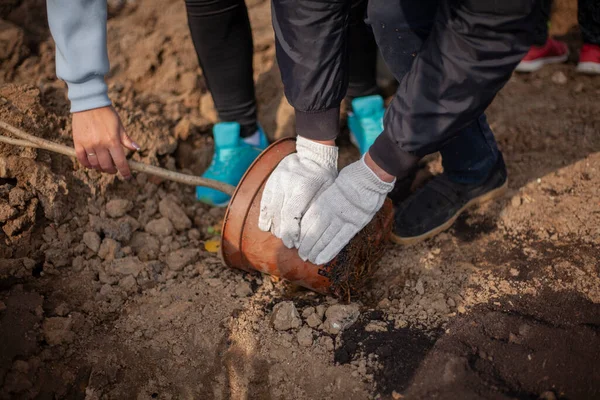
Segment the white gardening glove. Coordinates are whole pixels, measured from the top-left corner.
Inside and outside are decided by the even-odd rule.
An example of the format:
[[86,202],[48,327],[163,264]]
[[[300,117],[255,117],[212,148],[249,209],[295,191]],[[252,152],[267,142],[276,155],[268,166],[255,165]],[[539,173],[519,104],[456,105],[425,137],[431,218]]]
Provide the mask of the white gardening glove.
[[300,243],[298,248],[300,257],[317,265],[325,264],[332,260],[350,241],[353,237],[369,223],[383,204],[387,194],[394,188],[394,182],[389,183],[381,180],[365,163],[363,158],[343,169],[334,183],[317,198],[308,209],[302,218]]
[[283,159],[272,173],[265,186],[261,201],[259,221],[259,228],[263,231],[269,231],[277,237],[281,239],[286,247],[291,248],[297,245],[300,233],[300,223],[302,216],[314,198],[335,182],[337,175],[338,147],[321,144],[298,136],[296,144],[296,153],[289,155]]

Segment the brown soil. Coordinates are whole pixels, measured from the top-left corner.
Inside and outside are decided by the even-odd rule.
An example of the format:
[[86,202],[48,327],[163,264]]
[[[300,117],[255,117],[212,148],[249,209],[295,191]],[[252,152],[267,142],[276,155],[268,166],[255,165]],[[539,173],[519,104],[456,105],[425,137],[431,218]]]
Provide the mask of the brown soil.
[[[574,73],[578,44],[574,0],[557,1],[553,32],[566,37],[574,55],[569,64],[549,67],[531,76],[515,75],[490,107],[489,117],[507,161],[510,177],[510,195],[461,217],[453,229],[423,244],[407,248],[390,246],[364,294],[346,309],[335,301],[270,279],[224,268],[215,254],[204,251],[204,242],[214,238],[224,210],[208,208],[194,201],[193,189],[140,174],[130,183],[79,168],[75,161],[43,151],[0,146],[0,398],[147,399],[364,399],[368,398],[453,399],[588,399],[600,397],[600,104],[600,79]],[[216,119],[187,31],[183,1],[109,1],[110,94],[130,134],[145,149],[135,159],[199,174],[211,159],[210,125]],[[64,85],[54,77],[53,52],[41,0],[11,0],[0,5],[0,118],[32,133],[69,145],[70,123]],[[248,1],[255,37],[255,66],[261,123],[274,138],[293,133],[293,120],[278,79],[268,1]],[[422,180],[441,169],[436,156],[429,157],[416,176]],[[332,321],[354,322],[356,305],[361,307],[359,320],[339,334]],[[357,152],[342,138],[344,163],[356,158]],[[277,316],[279,309],[292,310],[289,300],[299,312]]]

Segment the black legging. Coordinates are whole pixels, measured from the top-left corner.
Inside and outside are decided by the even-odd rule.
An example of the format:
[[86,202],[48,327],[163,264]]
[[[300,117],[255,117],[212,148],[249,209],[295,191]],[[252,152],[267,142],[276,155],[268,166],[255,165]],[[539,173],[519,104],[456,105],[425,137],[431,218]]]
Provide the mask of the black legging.
[[346,96],[350,99],[357,97],[370,95],[380,93],[376,81],[377,45],[372,31],[369,25],[365,24],[365,18],[368,0],[354,0],[350,10],[349,37],[349,68],[348,73],[349,79],[348,88]]
[[[240,123],[242,138],[251,135],[257,130],[257,112],[253,76],[253,42],[247,8],[243,0],[185,0],[189,26],[192,38],[205,79],[208,88],[212,96],[221,121],[234,121]],[[348,97],[358,97],[377,93],[376,76],[376,62],[377,48],[372,33],[363,20],[368,0],[358,0],[353,3],[349,27],[350,61]]]
[[[600,1],[596,0],[578,0],[578,20],[584,43],[591,44],[600,45]],[[536,26],[534,37],[534,44],[537,46],[544,46],[548,37],[548,23],[550,16],[552,5],[552,0],[538,0],[537,5],[539,11]]]

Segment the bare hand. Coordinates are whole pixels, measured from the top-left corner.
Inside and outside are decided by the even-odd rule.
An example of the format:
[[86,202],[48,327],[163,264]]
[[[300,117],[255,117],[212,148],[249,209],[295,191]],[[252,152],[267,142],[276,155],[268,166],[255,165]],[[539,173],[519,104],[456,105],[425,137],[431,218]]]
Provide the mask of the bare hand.
[[137,151],[141,148],[127,135],[116,111],[112,106],[100,108],[73,113],[72,121],[73,131],[73,141],[79,162],[86,167],[113,174],[119,171],[124,179],[131,179],[131,174],[124,151],[123,146],[133,151]]

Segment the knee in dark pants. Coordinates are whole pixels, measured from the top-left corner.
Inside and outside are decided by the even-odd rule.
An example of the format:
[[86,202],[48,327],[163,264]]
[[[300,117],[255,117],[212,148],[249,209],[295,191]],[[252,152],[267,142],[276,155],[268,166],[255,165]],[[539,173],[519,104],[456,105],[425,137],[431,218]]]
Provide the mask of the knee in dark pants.
[[185,2],[188,14],[195,17],[206,17],[227,12],[237,7],[245,7],[244,0],[185,0]]
[[415,56],[428,36],[432,28],[439,0],[369,0],[367,11],[367,22],[371,27],[384,60],[398,81],[409,71]]
[[389,31],[393,31],[399,34],[396,38],[403,33],[409,33],[414,36],[418,36],[423,41],[427,38],[432,27],[438,6],[439,0],[422,0],[418,1],[410,0],[371,0],[368,2],[367,15],[367,21],[374,29],[377,27]]
[[365,18],[366,16],[366,12],[368,4],[368,0],[353,0],[351,3],[350,21],[350,25],[356,25],[364,23]]
[[504,35],[511,38],[512,43],[523,47],[522,51],[526,51],[536,39],[533,33],[536,26],[536,21],[539,17],[540,10],[535,6],[539,6],[539,0],[508,0],[504,1],[490,0],[465,0],[453,10],[453,14],[460,23],[455,24],[457,31],[463,31],[475,37],[488,37],[497,40]]
[[465,0],[463,4],[464,9],[476,14],[485,14],[499,15],[527,16],[532,12],[536,0],[504,0],[500,1],[494,0]]

